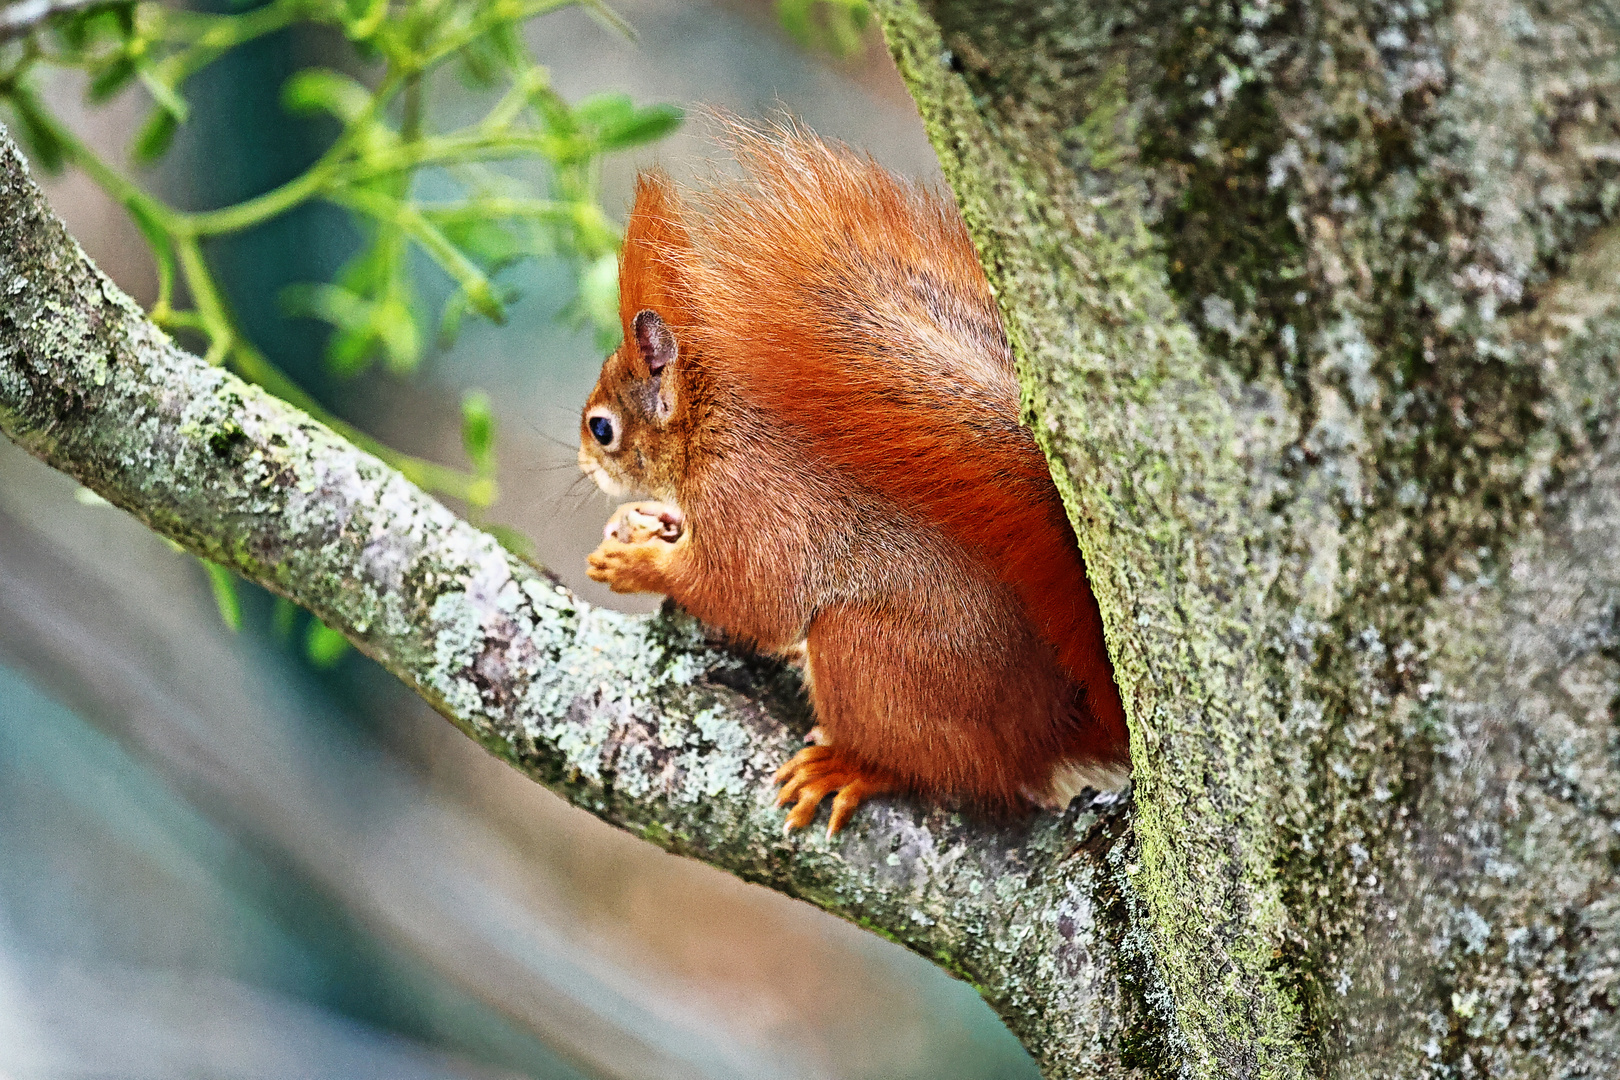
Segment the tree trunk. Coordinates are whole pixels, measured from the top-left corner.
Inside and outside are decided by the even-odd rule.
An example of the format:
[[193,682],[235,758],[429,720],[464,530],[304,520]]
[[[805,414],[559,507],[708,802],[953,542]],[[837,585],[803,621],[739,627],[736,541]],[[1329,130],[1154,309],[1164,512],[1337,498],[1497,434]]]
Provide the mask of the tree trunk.
[[1620,1071],[1616,864],[1620,813],[1614,722],[1620,654],[1620,446],[1616,446],[1620,167],[1620,14],[1608,2],[1258,3],[881,4],[886,30],[982,252],[1022,362],[1030,419],[1053,461],[1095,581],[1132,724],[1136,781],[1120,908],[1136,950],[1117,973],[1156,1024],[1044,1057],[1052,1073],[1114,1073],[1114,1063],[1206,1075],[1614,1076]]
[[682,615],[635,619],[588,608],[367,456],[287,406],[175,349],[91,266],[45,208],[8,138],[0,162],[0,426],[15,440],[188,547],[312,608],[498,755],[612,823],[873,928],[974,982],[1052,1076],[1608,1076],[1620,1071],[1620,916],[1612,869],[1620,854],[1620,784],[1613,716],[1620,693],[1620,298],[1620,231],[1620,15],[1603,3],[1396,5],[1027,5],[879,0],[878,10],[1001,300],[1027,391],[1028,417],[1052,460],[1101,602],[1132,731],[1135,793],[1000,827],[901,800],[874,803],[839,838],[782,833],[767,781],[805,722],[788,674],[712,647]]

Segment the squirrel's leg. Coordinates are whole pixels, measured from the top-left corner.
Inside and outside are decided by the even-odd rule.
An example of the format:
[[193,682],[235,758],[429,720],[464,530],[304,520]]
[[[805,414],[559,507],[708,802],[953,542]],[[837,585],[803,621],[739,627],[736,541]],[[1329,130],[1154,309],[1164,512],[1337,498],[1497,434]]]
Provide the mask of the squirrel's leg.
[[837,746],[813,745],[799,752],[779,769],[773,781],[783,786],[777,797],[777,806],[795,804],[787,817],[785,828],[789,831],[809,825],[814,819],[821,801],[835,791],[828,827],[829,837],[837,833],[865,798],[894,790],[898,786],[892,777],[856,759]]
[[776,805],[793,804],[785,825],[788,830],[808,826],[814,819],[821,801],[829,794],[834,794],[827,835],[837,834],[864,799],[905,787],[893,773],[872,764],[867,756],[856,753],[846,742],[852,721],[858,723],[859,707],[852,708],[851,691],[856,689],[839,670],[829,684],[822,676],[828,657],[825,649],[829,638],[868,630],[859,613],[843,608],[818,613],[805,641],[796,647],[801,651],[805,684],[815,707],[818,722],[806,739],[810,745],[792,757],[777,772],[773,781],[781,786]]
[[657,501],[622,504],[605,526],[603,543],[587,557],[589,577],[621,593],[668,593],[671,570],[686,548],[687,538],[683,516],[678,508]]
[[834,815],[837,826],[862,798],[881,790],[906,790],[926,796],[961,798],[986,809],[1023,806],[1022,789],[1043,790],[1049,783],[1072,688],[1043,651],[1009,633],[995,650],[965,643],[952,626],[929,621],[934,614],[902,594],[879,604],[828,605],[817,611],[807,635],[809,690],[821,738],[787,764],[779,775],[784,803],[799,800],[789,826],[813,820],[816,802],[833,790],[847,793],[845,813]]

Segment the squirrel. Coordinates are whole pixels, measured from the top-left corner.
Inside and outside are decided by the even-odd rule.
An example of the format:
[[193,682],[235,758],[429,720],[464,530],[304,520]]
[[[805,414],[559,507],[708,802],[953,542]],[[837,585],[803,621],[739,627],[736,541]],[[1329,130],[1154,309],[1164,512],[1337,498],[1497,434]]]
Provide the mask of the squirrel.
[[611,497],[639,493],[653,500],[620,505],[588,560],[590,577],[622,593],[661,593],[740,644],[798,659],[816,720],[807,745],[775,774],[789,830],[809,825],[830,793],[829,835],[836,833],[865,798],[888,791],[959,800],[991,813],[1064,806],[1081,787],[1118,788],[1129,775],[1128,735],[1095,597],[1046,459],[1020,418],[1020,390],[1000,314],[960,214],[948,196],[897,177],[865,157],[797,130],[733,127],[728,138],[745,177],[684,194],[658,169],[639,174],[619,260],[623,344],[607,358],[582,414],[579,465]]

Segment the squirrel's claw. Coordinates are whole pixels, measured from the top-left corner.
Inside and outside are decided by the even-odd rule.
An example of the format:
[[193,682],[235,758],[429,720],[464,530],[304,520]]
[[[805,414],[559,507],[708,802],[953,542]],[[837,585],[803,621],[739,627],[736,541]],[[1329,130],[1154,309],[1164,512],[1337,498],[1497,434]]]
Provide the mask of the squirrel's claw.
[[776,806],[794,804],[785,821],[785,831],[806,827],[814,820],[820,804],[827,795],[835,792],[828,827],[828,837],[834,836],[844,826],[863,800],[871,796],[895,790],[897,786],[893,778],[860,762],[836,747],[819,745],[807,747],[796,754],[777,771],[773,782],[783,786],[776,799]]

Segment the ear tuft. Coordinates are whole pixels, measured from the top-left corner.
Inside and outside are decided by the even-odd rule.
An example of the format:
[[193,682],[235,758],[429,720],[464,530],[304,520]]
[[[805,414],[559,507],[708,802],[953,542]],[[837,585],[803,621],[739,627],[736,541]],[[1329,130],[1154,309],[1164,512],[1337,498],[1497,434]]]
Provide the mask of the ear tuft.
[[644,309],[636,314],[632,322],[632,331],[640,357],[646,362],[650,374],[657,376],[664,367],[677,358],[677,344],[673,334],[660,316],[650,309]]
[[633,206],[626,224],[619,264],[619,312],[625,340],[633,339],[632,321],[637,313],[652,308],[681,323],[689,293],[681,266],[692,246],[685,224],[678,192],[672,181],[659,170],[647,170],[638,175]]

